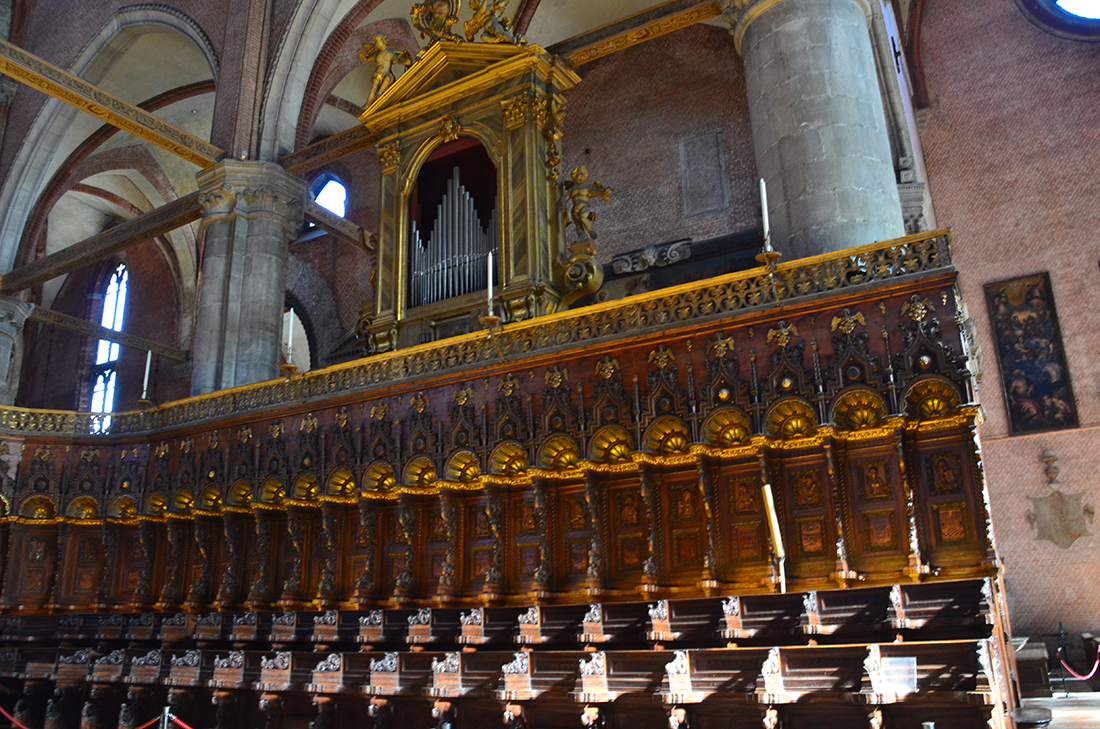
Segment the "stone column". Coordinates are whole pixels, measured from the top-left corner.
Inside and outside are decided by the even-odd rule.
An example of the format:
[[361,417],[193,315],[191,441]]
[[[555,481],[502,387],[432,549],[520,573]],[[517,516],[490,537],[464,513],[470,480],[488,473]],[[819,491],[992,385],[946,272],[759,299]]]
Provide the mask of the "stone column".
[[198,174],[204,217],[205,240],[195,328],[192,376],[192,395],[272,379],[278,376],[285,293],[287,246],[300,225],[307,192],[305,182],[284,172],[278,165],[264,162],[226,160]]
[[791,260],[903,236],[904,230],[888,136],[868,28],[869,9],[866,0],[723,0],[726,16],[732,23],[735,43],[744,60],[750,114],[758,171],[767,183],[773,246]]
[[9,380],[12,374],[11,365],[16,343],[23,329],[24,324],[34,306],[16,298],[8,296],[0,298],[0,405],[13,405],[17,384],[13,384]]

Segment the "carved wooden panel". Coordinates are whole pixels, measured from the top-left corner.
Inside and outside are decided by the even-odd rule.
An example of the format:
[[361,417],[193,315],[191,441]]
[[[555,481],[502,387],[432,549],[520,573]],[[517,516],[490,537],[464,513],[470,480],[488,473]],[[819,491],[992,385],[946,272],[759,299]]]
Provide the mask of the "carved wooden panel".
[[758,584],[765,574],[770,557],[767,517],[762,496],[759,463],[754,459],[748,462],[725,465],[716,470],[717,489],[716,520],[719,526],[718,543],[715,548],[719,550],[720,580],[737,584]]
[[785,543],[788,564],[787,573],[790,577],[824,576],[829,573],[836,557],[835,505],[833,499],[824,454],[819,451],[787,456],[779,468],[779,492],[776,496]]
[[895,446],[892,442],[866,445],[850,443],[841,471],[846,502],[844,525],[847,551],[852,568],[860,572],[880,572],[900,574],[906,565],[909,551],[909,533],[905,492]]

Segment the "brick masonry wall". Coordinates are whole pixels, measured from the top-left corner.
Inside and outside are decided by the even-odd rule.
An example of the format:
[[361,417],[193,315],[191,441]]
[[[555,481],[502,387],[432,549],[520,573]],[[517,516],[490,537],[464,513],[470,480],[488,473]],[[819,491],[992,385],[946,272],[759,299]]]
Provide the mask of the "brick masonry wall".
[[[615,190],[610,201],[593,203],[601,261],[608,261],[613,254],[686,237],[700,240],[761,226],[754,157],[742,63],[726,30],[699,24],[576,68],[583,82],[565,95],[568,103],[563,145],[565,171],[583,163],[592,178]],[[731,205],[723,210],[684,217],[680,151],[681,139],[720,130]]]
[[[1025,518],[1032,498],[1049,494],[1039,456],[1048,448],[1057,453],[1064,493],[1086,493],[1085,502],[1100,506],[1100,312],[1100,183],[1094,170],[1100,154],[1100,45],[1062,40],[1031,25],[1014,4],[1005,0],[933,0],[926,9],[922,48],[931,108],[926,132],[922,135],[932,195],[940,224],[953,228],[962,292],[977,326],[978,341],[985,355],[980,397],[988,418],[981,431],[996,536],[1006,564],[1006,579],[1014,630],[1020,636],[1055,631],[1060,620],[1072,631],[1097,629],[1100,592],[1096,566],[1100,561],[1100,536],[1083,537],[1066,550],[1038,539]],[[1081,424],[1080,429],[1011,438],[982,284],[1043,271],[1049,271]]]

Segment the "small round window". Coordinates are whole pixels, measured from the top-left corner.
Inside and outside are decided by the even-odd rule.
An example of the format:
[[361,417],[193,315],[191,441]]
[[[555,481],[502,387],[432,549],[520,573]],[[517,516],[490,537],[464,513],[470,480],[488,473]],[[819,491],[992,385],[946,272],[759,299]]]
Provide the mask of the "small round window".
[[1081,41],[1100,41],[1100,0],[1016,0],[1017,4],[1031,22],[1046,31],[1063,38]]

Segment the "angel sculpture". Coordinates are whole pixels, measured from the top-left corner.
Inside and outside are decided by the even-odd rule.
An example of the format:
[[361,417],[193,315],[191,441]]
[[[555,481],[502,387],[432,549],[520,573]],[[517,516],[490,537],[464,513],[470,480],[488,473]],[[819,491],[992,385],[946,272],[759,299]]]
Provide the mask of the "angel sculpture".
[[559,182],[563,189],[560,203],[565,225],[574,225],[579,239],[596,239],[597,235],[592,229],[592,224],[596,219],[595,214],[591,212],[589,204],[592,197],[609,200],[613,190],[605,187],[598,181],[588,182],[588,173],[583,165],[572,170],[571,180]]
[[527,43],[526,39],[514,32],[511,27],[511,21],[503,15],[510,0],[470,0],[470,7],[475,13],[472,19],[466,22],[463,26],[467,40],[473,41],[478,32],[482,32],[482,40],[491,43],[509,43],[523,45]]
[[373,75],[371,89],[365,107],[369,108],[392,84],[396,79],[393,67],[394,63],[399,63],[407,67],[412,66],[413,60],[407,51],[400,50],[395,52],[388,49],[388,38],[383,35],[374,35],[370,46],[364,44],[358,54],[364,63],[376,61],[377,67]]

